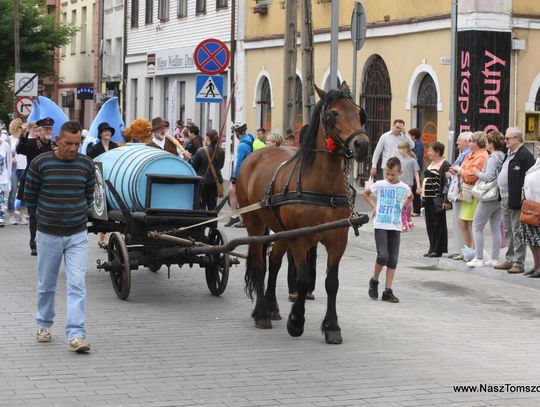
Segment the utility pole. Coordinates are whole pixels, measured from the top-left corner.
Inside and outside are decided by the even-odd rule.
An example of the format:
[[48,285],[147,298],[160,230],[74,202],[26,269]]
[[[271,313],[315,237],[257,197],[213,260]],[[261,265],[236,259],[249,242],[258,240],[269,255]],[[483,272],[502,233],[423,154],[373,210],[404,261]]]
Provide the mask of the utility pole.
[[20,72],[20,39],[19,32],[20,26],[19,3],[20,0],[14,0],[14,63],[15,73]]
[[303,123],[308,124],[312,115],[312,110],[315,103],[314,96],[314,72],[313,54],[314,50],[313,43],[312,20],[312,13],[311,0],[302,0],[301,9],[301,18],[303,23],[301,28],[302,50],[302,70],[303,86],[302,90],[303,106]]
[[283,99],[282,128],[282,134],[285,135],[287,129],[294,129],[295,119],[295,113],[296,99],[295,95],[296,81],[296,65],[297,53],[296,49],[297,29],[297,0],[286,0],[285,27],[284,60],[284,86]]
[[337,89],[338,85],[338,47],[339,25],[339,0],[332,0],[331,32],[331,51],[330,64],[331,62],[330,71],[330,89]]

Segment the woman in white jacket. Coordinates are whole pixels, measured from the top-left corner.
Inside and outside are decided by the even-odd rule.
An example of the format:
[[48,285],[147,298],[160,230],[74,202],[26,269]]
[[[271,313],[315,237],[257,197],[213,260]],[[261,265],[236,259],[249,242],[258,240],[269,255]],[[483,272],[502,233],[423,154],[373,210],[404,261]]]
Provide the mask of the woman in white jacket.
[[7,200],[11,186],[12,157],[11,149],[9,143],[0,139],[0,227],[3,227],[5,224],[4,220],[5,210],[5,204]]
[[[532,278],[540,278],[540,227],[537,227],[526,224],[521,224],[520,229],[520,237],[523,244],[529,245],[534,261],[534,267],[523,274]],[[540,157],[536,161],[536,162],[526,173],[523,189],[523,195],[525,199],[540,203]],[[537,154],[540,155],[540,141],[535,144]]]

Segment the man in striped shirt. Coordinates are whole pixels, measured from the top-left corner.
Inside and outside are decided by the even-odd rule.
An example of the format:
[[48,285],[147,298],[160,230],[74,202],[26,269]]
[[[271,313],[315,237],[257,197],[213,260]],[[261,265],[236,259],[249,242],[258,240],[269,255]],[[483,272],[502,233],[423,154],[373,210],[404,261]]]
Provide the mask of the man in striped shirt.
[[49,342],[53,339],[49,329],[53,325],[55,314],[55,296],[58,273],[63,256],[67,281],[67,314],[65,330],[69,343],[69,349],[78,353],[87,351],[91,348],[86,340],[85,321],[86,290],[85,285],[88,252],[87,213],[92,204],[95,183],[94,166],[91,159],[78,152],[81,142],[81,127],[78,122],[68,121],[61,128],[56,140],[57,148],[53,151],[41,154],[32,161],[29,168],[24,192],[24,196],[29,213],[37,218],[37,272],[38,276],[37,291],[37,309],[36,320],[38,327],[36,338],[38,342]]

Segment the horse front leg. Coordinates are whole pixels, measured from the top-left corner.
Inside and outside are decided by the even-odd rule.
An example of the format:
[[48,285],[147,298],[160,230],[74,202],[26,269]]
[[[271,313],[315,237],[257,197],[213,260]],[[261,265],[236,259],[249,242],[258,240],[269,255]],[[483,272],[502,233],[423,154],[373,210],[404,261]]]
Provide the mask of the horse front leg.
[[256,298],[256,304],[251,316],[255,319],[255,324],[256,328],[264,329],[268,329],[272,328],[270,317],[270,314],[264,292],[264,285],[266,270],[263,254],[263,245],[259,244],[254,244],[249,247],[245,279],[246,281],[246,288],[250,294],[255,290]]
[[276,296],[276,287],[277,277],[282,264],[283,257],[289,245],[288,241],[281,240],[275,242],[269,256],[269,272],[268,283],[265,296],[272,320],[281,320],[279,308]]
[[327,294],[327,311],[321,326],[321,330],[324,334],[326,343],[331,344],[341,344],[343,340],[341,333],[341,329],[338,323],[338,319],[336,306],[337,294],[339,286],[339,280],[338,276],[339,272],[339,264],[345,249],[346,243],[346,238],[345,243],[341,245],[335,241],[329,246],[327,246],[328,257],[327,268],[327,275],[325,281],[325,287]]

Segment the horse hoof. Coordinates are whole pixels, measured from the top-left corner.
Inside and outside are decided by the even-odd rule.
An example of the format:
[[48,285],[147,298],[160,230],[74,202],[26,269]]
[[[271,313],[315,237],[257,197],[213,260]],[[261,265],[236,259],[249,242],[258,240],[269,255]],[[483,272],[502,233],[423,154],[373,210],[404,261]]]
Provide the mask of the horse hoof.
[[268,319],[261,319],[257,320],[256,318],[255,323],[255,327],[259,329],[271,329],[272,327],[271,321]]
[[325,331],[325,340],[327,344],[335,344],[335,345],[343,343],[343,339],[340,331]]
[[292,315],[289,315],[289,318],[287,324],[287,330],[290,336],[294,337],[298,337],[302,335],[304,331],[304,321],[299,321],[292,318]]
[[272,312],[271,315],[271,320],[278,321],[276,320],[280,320],[283,318],[281,317],[279,312]]

